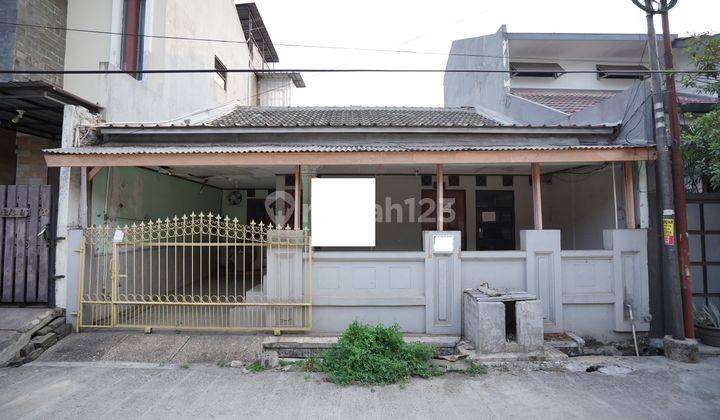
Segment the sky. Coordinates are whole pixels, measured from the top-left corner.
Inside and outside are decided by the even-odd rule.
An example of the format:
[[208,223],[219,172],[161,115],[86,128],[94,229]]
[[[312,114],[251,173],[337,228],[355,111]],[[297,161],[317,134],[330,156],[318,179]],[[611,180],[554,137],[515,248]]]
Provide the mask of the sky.
[[[494,33],[505,23],[509,32],[541,32],[646,33],[645,13],[628,0],[364,0],[254,0],[278,52],[280,61],[275,68],[444,68],[452,40]],[[325,105],[398,106],[443,106],[442,74],[316,74],[304,73],[307,88],[293,90],[293,106]],[[680,0],[670,14],[671,31],[681,36],[720,31],[720,0]],[[282,43],[437,52],[443,54],[408,54],[304,48],[277,45]],[[657,31],[661,32],[659,17],[656,22]]]

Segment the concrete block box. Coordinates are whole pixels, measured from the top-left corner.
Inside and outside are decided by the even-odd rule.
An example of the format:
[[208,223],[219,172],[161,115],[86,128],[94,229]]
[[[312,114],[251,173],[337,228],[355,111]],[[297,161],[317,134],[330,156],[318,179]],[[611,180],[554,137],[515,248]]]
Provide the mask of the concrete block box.
[[463,336],[474,344],[476,351],[483,353],[492,353],[503,352],[505,345],[505,305],[500,302],[478,302],[470,295],[466,293],[463,300]]
[[543,334],[543,310],[540,300],[528,300],[526,301],[517,301],[515,305],[516,321],[516,337],[518,345],[525,351],[533,351],[542,349],[544,341]]
[[476,351],[481,354],[511,352],[533,352],[543,350],[543,313],[541,301],[524,292],[511,292],[490,296],[477,289],[467,289],[463,295],[462,322],[463,336],[474,345]]

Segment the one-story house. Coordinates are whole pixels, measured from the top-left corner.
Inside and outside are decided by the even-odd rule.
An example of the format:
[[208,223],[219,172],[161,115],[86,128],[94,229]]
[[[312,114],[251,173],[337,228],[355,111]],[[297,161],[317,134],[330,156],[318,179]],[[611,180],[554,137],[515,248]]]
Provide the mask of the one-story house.
[[[407,333],[460,334],[462,290],[483,284],[525,290],[541,298],[546,332],[570,331],[604,340],[623,338],[632,328],[628,310],[632,307],[638,332],[649,329],[647,247],[648,233],[635,220],[648,215],[646,188],[635,180],[636,163],[655,160],[654,144],[624,141],[619,124],[583,125],[521,125],[500,123],[470,108],[272,107],[227,107],[172,123],[92,123],[75,108],[66,107],[66,130],[61,148],[45,150],[47,165],[61,168],[59,235],[68,239],[58,252],[65,280],[57,290],[79,328],[104,327],[337,332],[353,320],[399,324]],[[315,190],[317,180],[372,180],[374,229],[370,242],[316,242],[316,236],[334,232],[336,237],[353,236],[365,215],[354,217],[352,211],[363,208],[361,188],[348,195],[349,183],[321,201]],[[333,215],[332,220],[312,218],[320,212]]]

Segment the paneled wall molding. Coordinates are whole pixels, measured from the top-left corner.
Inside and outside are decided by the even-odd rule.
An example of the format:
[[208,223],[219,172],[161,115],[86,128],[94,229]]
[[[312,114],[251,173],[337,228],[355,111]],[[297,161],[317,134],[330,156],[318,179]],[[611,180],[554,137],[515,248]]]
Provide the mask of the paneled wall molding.
[[534,294],[542,301],[545,332],[563,332],[562,289],[561,252],[560,230],[547,230],[521,230],[521,249],[527,252],[526,267],[526,290],[530,293]]
[[424,231],[423,236],[423,248],[426,254],[425,267],[425,294],[426,298],[425,315],[426,334],[461,334],[461,299],[462,287],[460,254],[461,244],[461,233],[457,231]]

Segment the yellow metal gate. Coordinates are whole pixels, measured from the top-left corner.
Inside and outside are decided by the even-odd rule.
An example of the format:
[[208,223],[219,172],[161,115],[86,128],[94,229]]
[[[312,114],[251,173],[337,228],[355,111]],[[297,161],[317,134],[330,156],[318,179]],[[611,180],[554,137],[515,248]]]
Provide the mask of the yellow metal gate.
[[146,327],[176,329],[202,329],[248,331],[305,331],[312,327],[311,298],[311,256],[310,238],[307,231],[251,222],[248,226],[219,215],[194,214],[120,227],[94,226],[85,230],[81,252],[81,275],[79,291],[79,328],[94,327]]

